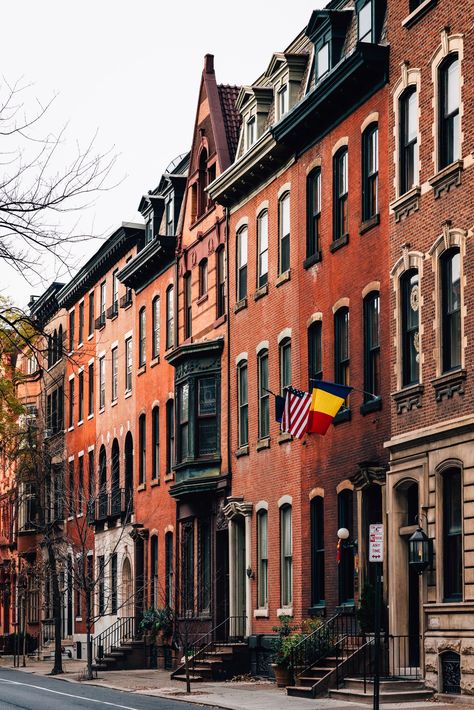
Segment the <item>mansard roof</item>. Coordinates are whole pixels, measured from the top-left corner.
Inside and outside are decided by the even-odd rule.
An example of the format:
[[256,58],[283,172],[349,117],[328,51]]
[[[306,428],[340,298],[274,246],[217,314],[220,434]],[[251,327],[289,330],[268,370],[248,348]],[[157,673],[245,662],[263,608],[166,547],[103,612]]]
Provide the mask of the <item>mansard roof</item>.
[[42,295],[35,299],[32,297],[29,303],[30,314],[41,329],[60,309],[58,302],[57,295],[64,286],[64,284],[59,282],[53,282],[43,293]]

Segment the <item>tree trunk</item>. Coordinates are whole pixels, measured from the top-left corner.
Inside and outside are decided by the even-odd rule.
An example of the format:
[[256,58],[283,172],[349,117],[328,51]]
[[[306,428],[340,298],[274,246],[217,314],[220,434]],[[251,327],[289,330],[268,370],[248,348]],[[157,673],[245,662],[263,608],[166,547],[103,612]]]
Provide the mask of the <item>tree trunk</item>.
[[49,572],[50,570],[53,598],[53,611],[55,627],[54,665],[50,675],[63,674],[62,659],[62,641],[61,637],[62,627],[62,619],[61,598],[54,546],[51,541],[47,545],[48,552]]
[[87,660],[86,679],[91,681],[93,677],[92,670],[92,649],[91,626],[91,596],[89,590],[86,594],[86,603],[87,625],[86,635],[87,643]]

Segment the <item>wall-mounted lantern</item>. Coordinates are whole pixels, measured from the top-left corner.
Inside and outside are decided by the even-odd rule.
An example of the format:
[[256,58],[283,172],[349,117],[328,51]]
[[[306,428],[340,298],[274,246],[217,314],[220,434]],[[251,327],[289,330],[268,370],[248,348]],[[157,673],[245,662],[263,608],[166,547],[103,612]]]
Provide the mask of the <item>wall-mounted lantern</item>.
[[409,567],[421,575],[427,568],[432,568],[433,558],[433,543],[420,526],[416,530],[409,539]]

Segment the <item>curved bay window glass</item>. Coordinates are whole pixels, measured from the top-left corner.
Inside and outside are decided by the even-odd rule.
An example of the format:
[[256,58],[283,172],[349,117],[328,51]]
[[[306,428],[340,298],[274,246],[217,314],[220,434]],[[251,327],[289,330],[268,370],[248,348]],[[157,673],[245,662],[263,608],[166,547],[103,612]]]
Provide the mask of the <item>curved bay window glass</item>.
[[308,331],[308,368],[309,390],[311,392],[317,380],[321,380],[323,377],[322,364],[322,321],[316,321],[309,326]]
[[311,500],[310,508],[311,530],[311,606],[317,606],[324,605],[325,595],[325,570],[324,547],[324,500],[321,496],[317,496]]
[[362,193],[363,199],[363,221],[374,218],[378,213],[378,128],[377,124],[373,124],[365,130],[362,139],[362,149],[363,189]]
[[139,313],[139,367],[145,365],[146,359],[146,312],[144,306]]
[[318,167],[309,174],[307,178],[307,243],[306,254],[307,258],[318,254],[320,247],[320,233],[321,211],[321,169]]
[[348,149],[345,147],[338,151],[334,157],[333,164],[334,183],[333,194],[334,215],[333,238],[334,241],[348,235]]
[[[344,540],[340,544],[338,569],[339,575],[339,603],[352,605],[354,601],[354,556],[353,549],[347,546]],[[348,529],[351,537],[354,535],[353,520],[353,492],[347,488],[338,494],[338,528],[344,527]]]
[[[364,302],[364,379],[365,383],[364,388],[366,392],[379,397],[380,393],[380,297],[378,292],[372,292],[365,297]],[[364,398],[366,402],[374,399],[368,394],[364,394]]]
[[174,291],[173,286],[169,286],[166,292],[166,348],[169,349],[173,346],[174,336]]
[[349,310],[346,306],[337,310],[334,317],[335,335],[335,382],[339,384],[346,385],[350,384],[349,368],[350,364],[349,353]]
[[402,354],[402,386],[408,386],[419,382],[419,362],[420,358],[419,349],[419,278],[417,269],[411,269],[404,274],[401,280],[401,342]]
[[289,270],[290,266],[290,195],[287,191],[279,200],[279,273],[282,274]]
[[441,66],[439,70],[439,161],[438,169],[442,169],[460,158],[460,88],[459,61],[457,53],[449,56]]
[[238,446],[240,447],[248,444],[248,370],[247,361],[241,361],[238,366],[237,371],[238,403]]
[[248,248],[248,231],[247,227],[242,227],[237,234],[237,301],[243,300],[247,295],[247,270]]
[[218,445],[217,438],[217,383],[214,375],[209,377],[201,377],[197,381],[197,455],[206,455],[216,453]]
[[443,473],[443,591],[443,597],[445,601],[462,601],[463,552],[462,547],[462,478],[460,469],[454,468]]
[[268,211],[266,210],[259,214],[257,221],[257,239],[258,247],[257,270],[257,288],[264,286],[268,281]]
[[177,391],[178,397],[178,412],[177,416],[178,428],[178,451],[179,461],[183,461],[188,457],[189,429],[189,383],[186,382],[179,387]]
[[267,438],[269,436],[270,418],[268,383],[268,350],[261,350],[258,355],[258,406],[259,420],[258,433],[259,439]]
[[280,553],[281,557],[280,580],[281,607],[288,607],[292,605],[293,577],[292,540],[292,509],[290,505],[285,505],[280,508]]
[[257,593],[258,599],[258,608],[268,608],[268,514],[266,510],[259,510],[257,514],[257,554],[258,558],[257,581],[258,589]]
[[285,389],[291,385],[291,338],[285,338],[280,344],[279,349],[280,371],[280,393],[283,395]]
[[417,184],[418,178],[418,101],[416,87],[410,86],[402,95],[399,101],[399,154],[400,161],[399,190],[401,196]]
[[459,249],[455,248],[446,252],[441,258],[442,306],[442,361],[443,373],[461,367],[461,265]]

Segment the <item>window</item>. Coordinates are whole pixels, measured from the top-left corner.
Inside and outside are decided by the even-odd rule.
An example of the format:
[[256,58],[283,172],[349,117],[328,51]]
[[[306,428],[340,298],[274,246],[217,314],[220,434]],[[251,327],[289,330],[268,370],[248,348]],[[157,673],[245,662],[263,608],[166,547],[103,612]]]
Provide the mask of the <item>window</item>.
[[404,274],[401,280],[401,333],[402,377],[402,386],[408,386],[418,383],[419,379],[419,282],[418,271],[415,269],[411,269]]
[[146,312],[145,307],[141,307],[139,314],[139,367],[144,366],[146,362]]
[[192,336],[192,304],[191,277],[191,272],[187,272],[184,276],[184,337],[186,340]]
[[78,422],[82,422],[84,413],[84,373],[82,370],[78,375]]
[[321,321],[313,322],[308,329],[308,367],[309,391],[311,392],[317,380],[321,380],[323,375],[322,368],[322,325]]
[[89,499],[92,500],[95,498],[95,470],[94,451],[92,450],[88,452],[88,474],[89,480],[88,478],[89,488]]
[[399,186],[400,194],[402,195],[409,191],[418,181],[418,141],[417,137],[418,127],[418,104],[416,87],[410,86],[402,95],[399,101],[399,135],[400,167]]
[[150,601],[150,605],[153,609],[158,607],[158,536],[152,535],[150,542],[150,572],[151,580]]
[[258,608],[264,608],[268,607],[268,514],[266,510],[259,510],[257,514],[257,538],[258,576],[257,581],[258,589],[257,593],[258,597]]
[[225,313],[225,301],[226,267],[225,251],[223,246],[217,250],[216,256],[217,264],[217,278],[216,276],[217,284],[217,318],[222,317]]
[[159,480],[159,453],[160,449],[159,428],[159,407],[155,406],[152,411],[152,480]]
[[289,100],[288,85],[284,84],[278,91],[278,117],[280,118],[284,116],[288,112],[289,106]]
[[372,0],[368,0],[361,6],[359,6],[358,13],[358,40],[361,42],[373,42],[372,13]]
[[171,237],[174,233],[174,194],[172,191],[167,197],[165,203],[166,227],[166,235]]
[[285,389],[291,385],[291,338],[285,338],[279,345],[280,377],[280,393],[283,395]]
[[117,567],[117,553],[113,553],[110,558],[111,572],[111,614],[117,614],[118,606],[118,600]]
[[457,54],[451,54],[443,63],[439,70],[439,170],[454,162],[460,158],[460,91],[459,62]]
[[458,248],[454,248],[447,251],[441,258],[442,304],[442,361],[443,373],[461,367],[461,273],[460,252]]
[[181,575],[183,591],[182,592],[182,613],[190,612],[194,612],[194,533],[193,522],[189,521],[182,526],[182,542],[181,565]]
[[268,211],[266,210],[259,214],[257,221],[258,260],[257,263],[257,288],[263,287],[268,281]]
[[211,526],[209,520],[201,520],[199,526],[199,606],[201,612],[209,611],[211,599]]
[[106,303],[106,281],[105,281],[101,283],[100,288],[100,316],[105,319]]
[[336,311],[335,316],[335,382],[339,384],[348,385],[350,384],[349,370],[349,311],[347,307],[342,307]]
[[281,577],[280,581],[281,603],[282,608],[288,607],[292,605],[293,578],[292,541],[292,509],[290,505],[285,505],[280,508],[280,542],[281,564]]
[[173,286],[169,286],[166,292],[166,348],[169,349],[173,346],[174,336],[174,301]]
[[365,297],[364,302],[364,370],[365,390],[364,399],[365,403],[374,399],[368,393],[376,396],[380,396],[380,335],[379,331],[380,309],[380,295],[376,292],[372,292]]
[[105,409],[105,357],[101,357],[99,360],[99,409]]
[[282,274],[289,270],[290,266],[290,195],[288,191],[279,199],[279,273]]
[[184,461],[188,456],[189,432],[189,383],[187,382],[181,385],[180,385],[177,391],[178,397],[178,451],[179,461]]
[[340,239],[348,234],[348,151],[345,146],[338,151],[334,157],[333,165],[334,177],[334,220],[333,241]]
[[75,326],[75,311],[71,311],[69,314],[69,352],[73,352],[74,348],[75,332],[74,334]]
[[199,158],[198,196],[197,213],[198,217],[204,214],[207,208],[208,202],[206,191],[208,176],[208,169],[207,162],[208,156],[207,151],[204,147],[201,151]]
[[307,215],[308,219],[307,230],[307,245],[306,254],[307,258],[318,254],[320,247],[320,232],[321,210],[321,168],[317,168],[308,175],[307,182]]
[[112,309],[115,314],[118,312],[118,279],[117,277],[118,269],[114,269],[112,276]]
[[105,557],[101,554],[98,558],[98,607],[99,615],[103,615],[105,612]]
[[147,244],[152,241],[153,237],[153,218],[154,217],[150,216],[145,225],[145,244]]
[[168,531],[165,535],[165,604],[169,607],[173,606],[173,533]]
[[74,494],[74,461],[69,461],[68,471],[69,475],[68,476],[69,480],[68,501],[68,509],[69,517],[73,515],[75,507]]
[[462,594],[463,559],[462,542],[462,484],[461,471],[457,469],[450,469],[443,473],[443,584],[444,591],[443,596],[444,601],[462,601]]
[[311,606],[318,606],[324,604],[325,596],[325,564],[324,541],[324,499],[320,496],[316,496],[311,501],[310,507],[311,529]]
[[166,402],[166,421],[167,429],[166,433],[167,435],[166,439],[167,445],[166,452],[167,472],[171,472],[174,465],[174,437],[175,439],[174,431],[174,401],[171,399]]
[[362,196],[363,202],[362,209],[363,217],[363,221],[371,219],[378,214],[378,128],[376,124],[368,127],[364,132],[362,139],[362,145],[363,157],[362,155],[363,185]]
[[92,291],[89,295],[89,300],[88,323],[88,335],[92,337],[94,330],[95,315],[94,302],[94,292]]
[[78,336],[78,344],[82,344],[83,342],[84,330],[84,301],[80,301],[82,302],[79,305],[79,313]]
[[316,54],[316,77],[319,81],[329,70],[330,66],[329,57],[329,42],[326,41],[317,49]]
[[206,258],[203,258],[199,264],[199,297],[202,297],[207,294],[208,286],[208,262]]
[[269,435],[269,427],[270,423],[269,418],[269,403],[268,380],[268,350],[262,350],[258,355],[258,383],[259,405],[259,439],[267,438]]
[[145,484],[146,479],[146,416],[144,413],[139,416],[139,485]]
[[77,513],[81,514],[83,513],[84,499],[84,459],[82,455],[78,459],[78,506]]
[[218,434],[217,409],[217,383],[214,375],[197,379],[197,433],[196,452],[199,457],[216,453],[218,446],[217,436]]
[[256,139],[256,120],[254,115],[246,122],[246,146],[247,150],[255,143]]
[[157,295],[152,302],[152,358],[154,359],[159,356],[160,348],[160,299]]
[[241,361],[238,366],[237,371],[237,376],[238,380],[237,384],[238,390],[238,442],[239,448],[248,444],[248,370],[247,361]]
[[125,391],[130,392],[132,388],[132,360],[133,356],[132,349],[132,338],[130,337],[125,340]]
[[118,348],[114,347],[111,352],[111,363],[112,385],[111,389],[112,391],[112,401],[116,401],[118,397]]
[[74,379],[70,379],[69,382],[69,427],[74,427]]
[[[341,542],[339,552],[339,563],[338,567],[339,579],[339,604],[353,604],[354,596],[354,558],[353,549],[349,547],[346,543]],[[353,490],[345,489],[338,494],[338,528],[344,527],[349,530],[350,535],[353,535]]]
[[237,300],[240,301],[247,297],[247,269],[248,247],[248,231],[247,227],[242,227],[237,234]]

